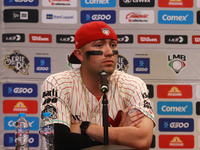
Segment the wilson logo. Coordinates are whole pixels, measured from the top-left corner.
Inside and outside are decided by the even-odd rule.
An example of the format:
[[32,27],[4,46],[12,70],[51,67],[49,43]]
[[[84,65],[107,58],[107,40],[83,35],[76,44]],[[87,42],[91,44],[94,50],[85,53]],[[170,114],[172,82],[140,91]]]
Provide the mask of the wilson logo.
[[192,38],[192,43],[195,44],[200,44],[200,35],[193,35]]
[[159,44],[160,42],[160,35],[138,35],[138,43],[143,43],[146,44],[144,43],[151,44]]
[[52,35],[50,34],[30,34],[29,37],[29,41],[35,43],[52,43]]

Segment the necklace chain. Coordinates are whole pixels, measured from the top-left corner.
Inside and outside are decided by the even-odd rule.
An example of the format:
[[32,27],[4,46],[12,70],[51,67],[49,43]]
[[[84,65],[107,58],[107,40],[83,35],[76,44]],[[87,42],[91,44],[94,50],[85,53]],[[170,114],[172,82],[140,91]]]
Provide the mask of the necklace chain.
[[[89,116],[89,121],[92,122],[93,117],[94,119],[95,114],[93,113],[92,112],[90,108],[89,101],[88,97],[86,93],[86,86],[84,84],[82,78],[81,79],[82,81],[81,81],[84,94],[84,97],[83,97],[87,111],[87,115]],[[100,107],[99,105],[95,107],[98,107],[100,110],[102,107],[102,96],[100,100],[99,99]],[[100,122],[102,115],[101,113],[99,116],[99,118],[98,122],[95,122],[95,123],[100,125]],[[98,110],[96,109],[95,109],[96,111]]]

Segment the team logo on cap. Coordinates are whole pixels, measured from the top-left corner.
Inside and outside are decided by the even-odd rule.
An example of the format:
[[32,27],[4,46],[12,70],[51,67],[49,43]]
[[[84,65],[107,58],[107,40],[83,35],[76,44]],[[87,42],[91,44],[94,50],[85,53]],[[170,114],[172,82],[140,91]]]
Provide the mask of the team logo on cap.
[[109,28],[102,28],[102,33],[108,36],[110,33],[110,32]]

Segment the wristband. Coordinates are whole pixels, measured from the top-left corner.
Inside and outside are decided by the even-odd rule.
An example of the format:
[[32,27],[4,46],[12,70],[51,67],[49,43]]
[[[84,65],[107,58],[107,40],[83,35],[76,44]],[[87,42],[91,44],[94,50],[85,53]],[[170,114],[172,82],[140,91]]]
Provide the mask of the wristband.
[[82,135],[86,135],[86,131],[90,123],[89,121],[83,121],[80,126],[81,132]]

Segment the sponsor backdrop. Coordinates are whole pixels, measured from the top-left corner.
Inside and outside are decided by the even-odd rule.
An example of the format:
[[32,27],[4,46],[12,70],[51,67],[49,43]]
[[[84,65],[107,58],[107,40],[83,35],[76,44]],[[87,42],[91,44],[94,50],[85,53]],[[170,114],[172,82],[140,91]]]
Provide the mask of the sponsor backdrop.
[[104,21],[114,28],[117,34],[119,41],[119,56],[117,69],[142,78],[147,84],[149,91],[149,96],[152,102],[157,124],[154,130],[154,134],[151,149],[159,150],[160,149],[200,149],[200,71],[199,67],[200,61],[200,0],[0,0],[0,7],[2,15],[0,15],[1,34],[0,39],[1,50],[0,57],[0,99],[1,97],[0,106],[1,113],[0,122],[0,149],[14,149],[15,144],[14,131],[15,123],[19,112],[25,112],[30,125],[30,133],[29,144],[32,149],[38,149],[40,144],[38,132],[39,125],[41,90],[41,85],[45,78],[51,74],[77,67],[80,65],[71,64],[67,62],[68,55],[74,50],[74,35],[77,29],[83,24],[94,20],[100,20]]

